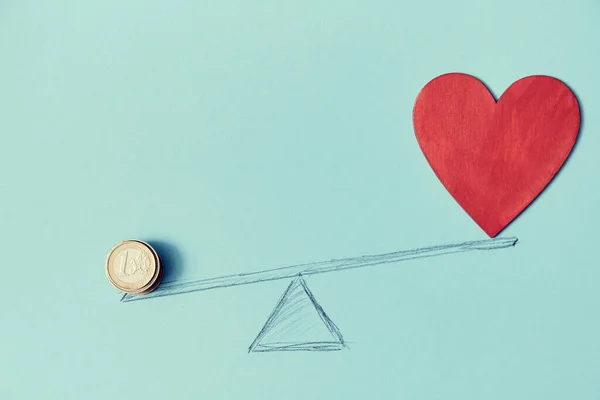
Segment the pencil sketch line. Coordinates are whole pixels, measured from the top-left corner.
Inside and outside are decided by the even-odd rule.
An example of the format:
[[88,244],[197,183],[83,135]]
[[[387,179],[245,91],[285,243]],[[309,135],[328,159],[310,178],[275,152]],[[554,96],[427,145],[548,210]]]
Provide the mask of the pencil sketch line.
[[299,274],[310,275],[383,264],[387,264],[417,259],[471,251],[487,251],[512,247],[516,245],[518,240],[515,236],[506,238],[498,238],[427,247],[382,254],[370,255],[310,263],[301,264],[266,270],[184,282],[171,282],[162,284],[153,292],[143,295],[134,295],[126,294],[121,298],[121,302],[128,302],[219,288],[229,287],[295,277]]
[[[288,286],[283,295],[276,304],[275,308],[271,312],[265,324],[249,347],[247,352],[286,351],[316,351],[339,350],[346,347],[342,336],[338,328],[326,314],[308,287],[302,276],[298,275]],[[316,325],[310,325],[312,315],[312,322],[317,321]],[[315,313],[319,316],[315,320]],[[301,326],[307,329],[302,331]],[[324,336],[329,340],[323,340]]]
[[[196,284],[202,281],[192,281],[185,284],[182,283],[181,286],[175,282],[165,283],[166,286],[159,291],[155,291],[142,296],[131,295],[126,293],[121,297],[121,302],[128,302],[147,299],[148,298],[155,298],[169,296],[173,295],[190,293],[218,288],[232,287],[249,284],[266,282],[280,279],[293,278],[293,276],[283,276],[272,279],[251,280],[235,282],[228,285],[207,287],[203,288],[192,287],[188,289],[185,288],[181,289],[182,286],[189,286],[189,284]],[[338,270],[347,270],[369,266],[374,266],[396,262],[427,258],[438,256],[442,254],[426,254],[405,258],[401,260],[386,260],[341,268]],[[332,272],[332,270],[323,270],[319,271],[310,272],[310,275],[323,274],[321,273]],[[457,250],[444,253],[444,255],[449,254],[455,254],[464,252],[464,250]]]
[[340,343],[330,342],[309,342],[311,343],[297,344],[287,344],[283,343],[280,345],[275,344],[271,345],[263,345],[259,346],[252,351],[254,352],[265,352],[288,351],[339,351],[345,349],[338,344]]
[[308,287],[301,275],[299,275],[300,283],[308,296],[313,305],[317,310],[319,316],[328,329],[332,335],[334,335],[341,346],[345,346],[343,337],[340,331],[333,321],[328,317],[324,310],[316,300],[314,296]]
[[269,317],[261,330],[250,346],[248,352],[252,351],[264,336],[271,327],[276,317],[281,309],[285,305],[285,300],[288,296],[292,289],[295,285],[296,281],[289,282],[290,283],[285,291],[276,304],[275,309],[271,313]]

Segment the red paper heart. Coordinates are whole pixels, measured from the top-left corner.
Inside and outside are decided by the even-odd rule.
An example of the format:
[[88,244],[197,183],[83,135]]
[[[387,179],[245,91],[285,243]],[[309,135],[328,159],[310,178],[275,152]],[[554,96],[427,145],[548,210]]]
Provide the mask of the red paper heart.
[[580,124],[580,111],[575,95],[564,83],[550,76],[532,76],[523,78],[513,83],[496,102],[493,96],[481,81],[469,75],[457,73],[441,75],[429,82],[421,91],[416,100],[413,112],[413,123],[418,142],[428,162],[439,179],[452,196],[471,217],[490,237],[494,237],[527,207],[553,178],[567,158],[576,141]]

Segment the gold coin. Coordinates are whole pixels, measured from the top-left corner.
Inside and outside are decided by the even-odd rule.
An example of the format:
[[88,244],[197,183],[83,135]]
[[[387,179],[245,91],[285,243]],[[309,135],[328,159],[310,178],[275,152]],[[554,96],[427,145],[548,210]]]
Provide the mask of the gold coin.
[[141,292],[135,293],[131,293],[129,294],[137,295],[141,295],[146,294],[151,292],[157,288],[161,282],[164,274],[164,270],[165,269],[161,268],[154,284],[151,285],[148,289]]
[[157,288],[161,282],[164,274],[164,269],[162,266],[162,262],[157,252],[151,246],[144,242],[138,240],[134,240],[147,246],[153,253],[158,267],[155,275],[151,281],[143,288],[138,291],[134,292],[129,292],[130,294],[137,295],[141,295],[146,294],[151,292]]
[[138,290],[129,292],[131,294],[144,294],[148,293],[152,291],[161,283],[163,275],[163,270],[161,261],[159,256],[155,249],[151,247],[148,243],[138,240],[132,240],[139,243],[147,247],[153,254],[155,262],[157,266],[156,271],[153,277],[149,283],[142,288]]
[[160,264],[160,260],[157,253],[151,246],[144,242],[136,240],[127,240],[117,244],[109,253],[106,260],[106,274],[110,282],[118,289],[127,293],[136,294],[148,293],[156,288],[160,282],[162,275],[162,269]]

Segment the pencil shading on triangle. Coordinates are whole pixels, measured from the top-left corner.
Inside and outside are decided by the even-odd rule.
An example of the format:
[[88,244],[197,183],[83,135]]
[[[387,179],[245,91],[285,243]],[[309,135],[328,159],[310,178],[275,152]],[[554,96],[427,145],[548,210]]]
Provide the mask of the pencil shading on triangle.
[[334,351],[346,348],[343,337],[337,327],[318,303],[306,284],[302,275],[298,275],[289,285],[277,304],[261,330],[249,348],[248,352],[301,351]]

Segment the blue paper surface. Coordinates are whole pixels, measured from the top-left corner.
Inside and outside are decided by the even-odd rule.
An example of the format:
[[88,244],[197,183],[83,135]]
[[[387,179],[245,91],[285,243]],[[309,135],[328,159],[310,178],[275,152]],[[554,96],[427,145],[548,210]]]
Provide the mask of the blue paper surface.
[[[3,284],[0,293],[0,399],[502,399],[596,399],[600,394],[600,305],[598,247],[600,145],[599,4],[596,0],[483,2],[479,0],[401,2],[293,1],[105,1],[2,1],[0,7],[0,259]],[[497,97],[516,79],[533,74],[553,75],[572,87],[582,107],[582,125],[578,143],[562,171],[535,203],[501,234],[520,238],[517,247],[489,252],[469,252],[304,277],[307,286],[342,334],[349,348],[340,351],[247,353],[290,281],[282,280],[126,303],[104,276],[104,259],[113,244],[132,237],[153,243],[168,263],[165,281],[193,280],[312,262],[487,238],[438,182],[419,149],[412,129],[411,108],[420,88],[433,77],[452,70],[469,73],[483,80]]]

